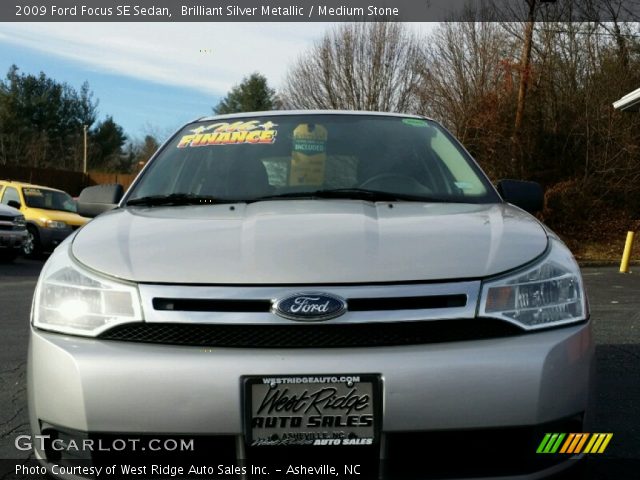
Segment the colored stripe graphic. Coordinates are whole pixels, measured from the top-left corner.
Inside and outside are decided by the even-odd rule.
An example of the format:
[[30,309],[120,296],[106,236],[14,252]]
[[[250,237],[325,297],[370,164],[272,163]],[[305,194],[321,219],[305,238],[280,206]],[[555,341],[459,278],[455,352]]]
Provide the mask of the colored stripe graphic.
[[586,433],[546,433],[536,451],[537,453],[546,454],[553,454],[557,453],[566,454],[600,454],[604,452],[613,437],[613,433],[596,433],[592,434]]
[[584,451],[584,453],[591,453],[591,450],[594,444],[599,436],[598,434],[593,434],[586,447]]
[[557,439],[550,452],[551,453],[556,453],[562,441],[565,438],[566,434],[564,433],[560,433],[562,434],[559,434]]
[[603,453],[606,448],[611,440],[613,435],[612,433],[607,433],[605,439],[602,443],[598,452],[596,453]]
[[574,433],[570,433],[567,439],[561,449],[559,453],[567,453],[567,450],[571,444],[575,437],[575,435]]
[[583,434],[575,434],[573,442],[572,442],[567,451],[568,454],[573,454],[576,447],[581,440]]
[[589,434],[587,433],[583,434],[582,433],[582,437],[575,450],[574,453],[578,454],[581,453],[583,447],[585,443],[589,437]]
[[549,434],[548,432],[544,437],[542,441],[538,447],[536,451],[536,453],[543,453],[545,447],[547,443],[551,436],[550,432]]
[[551,437],[544,450],[543,453],[554,453],[551,451],[558,436],[558,434],[557,433],[553,433]]

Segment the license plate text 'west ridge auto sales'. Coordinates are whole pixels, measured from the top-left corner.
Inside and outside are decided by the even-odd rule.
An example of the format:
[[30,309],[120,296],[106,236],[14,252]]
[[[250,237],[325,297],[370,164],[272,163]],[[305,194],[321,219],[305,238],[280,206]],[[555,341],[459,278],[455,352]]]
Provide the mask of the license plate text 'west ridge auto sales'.
[[245,377],[245,427],[247,443],[251,446],[310,445],[314,446],[331,445],[373,445],[377,440],[379,418],[378,413],[380,397],[378,390],[379,386],[379,377],[375,375],[316,376]]

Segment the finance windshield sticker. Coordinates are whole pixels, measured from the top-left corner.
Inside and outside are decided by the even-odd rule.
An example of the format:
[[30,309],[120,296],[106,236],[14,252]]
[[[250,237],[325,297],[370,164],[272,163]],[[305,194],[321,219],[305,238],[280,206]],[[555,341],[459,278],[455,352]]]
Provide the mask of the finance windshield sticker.
[[231,123],[225,122],[219,122],[205,126],[201,126],[190,130],[191,133],[183,136],[179,142],[176,148],[196,147],[226,145],[249,144],[272,144],[276,141],[277,130],[274,128],[278,125],[270,121],[262,123],[258,120],[252,120],[250,121],[240,121]]

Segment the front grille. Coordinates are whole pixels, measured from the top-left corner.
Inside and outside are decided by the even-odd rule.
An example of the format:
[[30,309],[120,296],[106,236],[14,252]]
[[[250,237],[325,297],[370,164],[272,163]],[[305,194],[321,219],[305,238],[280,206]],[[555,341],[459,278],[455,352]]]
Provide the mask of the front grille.
[[200,324],[154,323],[134,323],[117,326],[106,331],[100,335],[101,339],[134,342],[209,347],[248,348],[336,348],[414,345],[504,337],[525,334],[520,328],[500,320],[477,319],[382,323],[350,324],[314,324],[266,325]]
[[206,312],[269,312],[272,304],[271,300],[245,300],[223,299],[186,299],[164,298],[154,298],[152,303],[155,310],[164,311],[183,311]]
[[407,297],[369,298],[357,298],[348,300],[348,307],[350,311],[378,311],[401,310],[439,309],[448,308],[458,308],[466,306],[467,300],[466,295],[460,294],[458,295],[435,295],[429,296]]
[[14,218],[10,217],[5,217],[7,218],[0,217],[0,230],[6,231],[19,230],[23,230],[26,228],[23,224],[22,226],[17,225],[13,222]]
[[[457,308],[464,307],[467,302],[467,296],[462,294],[454,295],[439,295],[404,297],[360,298],[347,298],[349,311],[377,311]],[[270,312],[272,305],[272,300],[249,299],[237,300],[238,299],[154,298],[152,303],[155,310],[166,311],[213,312]]]

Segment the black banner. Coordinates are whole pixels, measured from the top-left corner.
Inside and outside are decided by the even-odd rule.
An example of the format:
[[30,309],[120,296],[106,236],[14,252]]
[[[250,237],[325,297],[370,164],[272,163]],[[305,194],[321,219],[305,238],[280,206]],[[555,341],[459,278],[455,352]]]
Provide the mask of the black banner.
[[[76,0],[15,0],[0,3],[0,21],[5,22],[318,22],[389,21],[428,22],[453,21],[525,21],[531,13],[525,0],[297,0]],[[536,0],[535,16],[540,20],[553,21],[640,21],[640,0]]]

